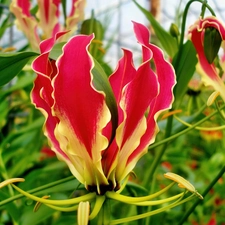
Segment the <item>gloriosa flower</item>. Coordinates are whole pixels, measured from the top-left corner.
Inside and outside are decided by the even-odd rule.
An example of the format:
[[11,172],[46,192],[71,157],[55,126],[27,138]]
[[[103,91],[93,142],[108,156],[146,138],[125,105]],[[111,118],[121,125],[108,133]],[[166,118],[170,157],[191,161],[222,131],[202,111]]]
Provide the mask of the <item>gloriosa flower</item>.
[[[102,195],[106,192],[119,190],[124,179],[131,173],[137,162],[147,151],[149,145],[154,142],[158,129],[156,121],[159,115],[164,111],[170,108],[173,100],[173,95],[172,91],[175,84],[175,76],[174,71],[170,63],[166,61],[162,52],[159,48],[149,42],[150,37],[148,29],[141,24],[134,22],[134,31],[137,39],[142,48],[143,62],[137,69],[133,66],[132,52],[123,48],[124,55],[120,60],[114,73],[108,78],[87,50],[95,35],[77,35],[70,39],[64,46],[61,54],[56,61],[48,57],[57,38],[61,37],[65,32],[59,33],[55,36],[40,43],[40,56],[34,60],[32,66],[37,75],[32,92],[32,100],[36,107],[42,111],[46,118],[45,127],[45,133],[51,144],[52,149],[60,160],[65,161],[74,176],[90,191]],[[150,68],[154,63],[154,69]]]
[[[10,7],[10,11],[15,15],[16,19],[16,23],[17,27],[23,31],[29,42],[33,50],[39,50],[39,44],[41,40],[50,38],[60,31],[71,30],[71,33],[75,31],[77,27],[78,22],[82,20],[84,16],[84,8],[86,1],[84,0],[73,0],[72,3],[71,10],[67,16],[66,20],[64,25],[60,24],[60,0],[37,0],[38,10],[35,17],[30,13],[31,8],[31,4],[30,0],[12,0]],[[64,40],[69,37],[64,36]]]
[[[223,24],[214,16],[210,16],[203,19],[200,18],[196,23],[189,28],[189,32],[191,36],[190,36],[193,43],[197,52],[199,63],[197,66],[197,69],[202,77],[203,82],[207,86],[212,86],[218,94],[219,93],[223,100],[225,101],[225,86],[223,81],[216,66],[214,59],[214,54],[217,54],[217,50],[220,47],[221,41],[225,40],[225,28]],[[207,42],[209,44],[206,46]]]

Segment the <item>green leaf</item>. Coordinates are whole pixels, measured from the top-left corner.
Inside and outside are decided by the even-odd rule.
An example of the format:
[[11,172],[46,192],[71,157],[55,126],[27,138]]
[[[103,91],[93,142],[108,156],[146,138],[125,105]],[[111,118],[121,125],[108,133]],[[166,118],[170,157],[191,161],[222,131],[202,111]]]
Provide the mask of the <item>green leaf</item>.
[[[14,221],[18,221],[19,220],[21,215],[19,211],[14,202],[11,202],[5,205],[4,206],[4,207],[9,214],[14,220]],[[8,198],[9,198],[9,196],[4,188],[0,190],[0,202]]]
[[10,15],[8,15],[2,22],[0,25],[1,26],[0,33],[0,37],[1,39],[4,34],[6,29],[12,25],[13,24],[8,21],[10,21],[9,17],[10,19]]
[[156,35],[161,43],[163,48],[164,48],[168,55],[173,58],[176,53],[177,53],[178,49],[177,42],[175,38],[173,37],[166,31],[164,29],[155,19],[152,15],[151,13],[141,6],[134,0],[133,1],[137,6],[143,13],[150,22],[154,30]]
[[38,210],[37,212],[33,212],[33,210],[34,204],[33,206],[29,206],[29,210],[28,210],[21,215],[20,222],[19,224],[24,225],[31,225],[41,224],[41,222],[47,221],[48,217],[49,219],[55,211],[55,210],[52,209],[48,207],[43,204]]
[[67,43],[65,42],[62,42],[55,44],[50,52],[49,57],[52,59],[57,60],[58,58],[62,53],[62,50],[63,46]]
[[4,101],[3,99],[0,103],[0,113],[1,111],[0,116],[0,131],[6,123],[7,121],[7,117],[9,110],[9,105],[8,101],[4,99]]
[[[20,184],[20,188],[24,190],[28,190],[32,188],[33,187],[39,187],[43,185],[46,185],[46,175],[47,173],[50,178],[48,179],[48,183],[54,182],[54,181],[59,179],[62,175],[62,173],[65,169],[65,164],[62,162],[51,162],[52,165],[53,163],[53,167],[48,169],[48,164],[45,165],[45,167],[38,169],[34,168],[25,178],[26,182]],[[52,186],[44,189],[34,193],[36,194],[34,195],[40,195],[38,196],[45,195],[46,193],[50,194],[55,193],[64,193],[68,191],[71,192],[75,191],[79,185],[79,181],[74,178],[73,180],[70,180],[57,185]],[[54,171],[58,171],[57,173]]]
[[68,215],[68,212],[67,214],[63,214],[58,218],[56,219],[58,220],[53,221],[53,224],[51,225],[66,225],[65,222],[65,220],[67,224],[75,224],[75,219],[76,214],[74,213],[75,215]]
[[[118,114],[117,105],[113,91],[109,82],[107,76],[99,63],[93,58],[94,62],[94,67],[91,72],[92,72],[93,76],[93,82],[96,89],[105,93],[106,97],[106,103],[111,113],[112,126],[112,130],[115,131],[118,124]],[[116,133],[113,133],[111,138],[113,138],[115,134]]]
[[17,130],[16,134],[28,133],[26,132],[36,131],[36,130],[41,128],[43,126],[45,118],[44,120],[44,116],[43,118],[42,116],[32,121],[32,123],[31,123],[26,126],[22,128],[18,131]]
[[18,79],[16,83],[11,86],[10,88],[3,90],[1,90],[0,95],[0,102],[1,100],[1,99],[7,95],[8,95],[15,91],[20,90],[28,86],[33,84],[34,78],[34,76],[30,76],[30,73],[29,76],[22,76]]
[[[180,56],[178,63],[175,64],[178,65],[176,69],[175,67],[177,79],[177,84],[174,91],[176,101],[178,101],[182,98],[185,93],[187,89],[188,84],[193,75],[195,71],[195,67],[197,63],[196,51],[191,41],[188,40],[183,46],[181,55]],[[173,62],[176,62],[177,58],[177,55],[176,55]]]
[[22,133],[23,134],[29,133],[33,131],[37,131],[37,130],[42,128],[44,121],[44,117],[40,117],[35,120],[31,121],[33,122],[31,123],[26,126],[22,128],[17,131],[13,131],[9,133],[7,137],[0,143],[0,147],[5,148],[6,148],[7,143],[11,143],[16,141],[17,137],[21,137]]
[[81,34],[84,34],[89,35],[93,33],[95,34],[95,38],[92,42],[90,46],[89,50],[91,54],[94,58],[99,60],[104,54],[105,53],[101,51],[102,43],[102,41],[104,37],[104,29],[100,21],[96,20],[92,14],[92,18],[84,21],[83,22],[81,26]]
[[138,193],[140,195],[144,195],[142,196],[147,195],[149,194],[147,189],[140,185],[133,182],[129,182],[131,181],[127,182],[126,188],[129,189],[129,188],[132,189],[133,194],[134,193]]
[[95,34],[95,38],[98,40],[102,40],[104,36],[104,30],[102,25],[99,21],[94,18],[90,18],[92,19],[88,19],[84,21],[83,22],[81,26],[81,34],[84,34],[89,35],[93,33]]
[[0,86],[1,86],[7,83],[17,75],[23,68],[31,58],[38,55],[38,53],[32,52],[22,52],[18,53],[8,53],[0,54]]

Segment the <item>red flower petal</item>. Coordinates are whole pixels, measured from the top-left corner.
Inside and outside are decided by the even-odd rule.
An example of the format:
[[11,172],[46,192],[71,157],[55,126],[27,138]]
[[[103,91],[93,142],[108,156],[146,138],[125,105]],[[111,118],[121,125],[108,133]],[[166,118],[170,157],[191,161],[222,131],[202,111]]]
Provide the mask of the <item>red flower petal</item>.
[[[141,80],[138,87],[132,86],[131,90],[136,90],[136,102],[139,100],[142,106],[137,103],[135,108],[135,103],[129,113],[132,118],[139,118],[135,121],[131,121],[127,122],[128,126],[126,133],[126,140],[128,138],[132,129],[134,130],[135,125],[137,126],[144,112],[149,108],[149,113],[148,111],[146,129],[144,132],[139,144],[129,156],[127,160],[126,169],[127,171],[133,169],[137,161],[147,150],[147,146],[153,142],[158,131],[156,120],[161,112],[170,108],[173,100],[173,94],[172,90],[175,84],[175,74],[173,69],[170,63],[166,61],[162,52],[159,48],[149,43],[149,34],[148,29],[144,26],[138,23],[134,23],[134,30],[137,38],[143,49],[143,59],[144,63],[140,67],[137,72],[137,76]],[[149,60],[153,59],[156,69],[155,74],[149,66]],[[130,99],[134,99],[134,103],[135,99],[134,93]]]
[[32,65],[33,69],[37,74],[37,78],[34,82],[34,86],[31,95],[32,100],[36,107],[42,111],[46,118],[45,125],[45,134],[51,141],[53,146],[52,147],[55,152],[59,154],[57,155],[64,158],[68,161],[68,157],[66,155],[61,149],[57,140],[54,133],[55,128],[58,123],[58,119],[52,115],[51,108],[53,104],[53,100],[52,95],[53,89],[51,83],[51,78],[55,76],[56,71],[54,69],[54,61],[50,64],[48,57],[51,50],[57,38],[58,38],[65,33],[60,33],[54,37],[41,43],[40,48],[42,53],[39,57],[35,59]]
[[62,55],[57,64],[59,71],[54,82],[54,98],[55,102],[54,109],[55,113],[60,121],[66,121],[67,125],[85,147],[91,158],[93,157],[93,145],[96,141],[96,134],[98,127],[98,123],[102,116],[103,105],[105,104],[105,98],[104,94],[97,92],[92,85],[91,77],[92,61],[87,51],[86,46],[90,44],[90,42],[93,38],[93,35],[89,36],[84,36],[80,35],[73,38],[64,46]]

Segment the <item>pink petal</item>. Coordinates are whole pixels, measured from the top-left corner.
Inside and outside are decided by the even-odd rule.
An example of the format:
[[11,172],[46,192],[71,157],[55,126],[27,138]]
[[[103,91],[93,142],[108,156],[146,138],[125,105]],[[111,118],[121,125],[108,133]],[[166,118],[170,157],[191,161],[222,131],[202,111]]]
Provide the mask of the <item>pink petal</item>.
[[[92,85],[92,79],[91,70],[93,66],[93,63],[87,51],[87,47],[93,38],[93,35],[89,36],[81,35],[74,37],[64,46],[62,55],[58,61],[57,66],[59,71],[54,82],[54,99],[55,101],[54,110],[59,120],[65,122],[66,126],[68,126],[81,143],[85,146],[86,150],[91,158],[93,157],[93,144],[96,143],[98,125],[99,121],[106,115],[102,115],[105,102],[105,96],[101,93],[97,92]],[[98,155],[102,149],[100,147]],[[74,149],[75,151],[79,151],[78,149]]]
[[129,50],[123,49],[124,53],[124,55],[119,61],[117,68],[113,74],[109,77],[109,81],[113,90],[115,98],[117,103],[119,120],[119,125],[123,120],[123,112],[120,107],[119,104],[121,100],[123,90],[126,85],[133,80],[136,75],[136,69],[134,68],[132,54]]
[[[124,53],[124,56],[120,59],[117,67],[114,73],[109,77],[109,81],[113,90],[115,98],[117,103],[118,111],[118,124],[121,124],[124,119],[123,111],[122,110],[119,104],[121,100],[123,90],[126,85],[133,80],[136,74],[136,69],[134,68],[132,54],[130,51],[123,49]],[[114,140],[104,153],[102,162],[105,174],[110,174],[113,169],[114,169],[116,165],[116,161],[119,149],[115,141],[116,140]],[[107,127],[109,131],[111,127]],[[105,133],[107,133],[106,130]]]
[[[143,64],[139,68],[137,72],[137,78],[127,86],[126,99],[128,99],[126,108],[128,117],[127,118],[124,134],[124,138],[123,145],[138,125],[140,120],[149,108],[149,112],[147,116],[147,126],[136,149],[128,157],[126,164],[126,168],[127,173],[132,170],[138,160],[147,150],[147,146],[153,142],[158,131],[156,120],[160,113],[170,108],[173,100],[173,94],[172,90],[175,84],[175,73],[170,63],[166,61],[162,52],[159,48],[149,43],[149,33],[147,28],[141,24],[134,23],[134,30],[139,43],[142,45],[143,55]],[[151,70],[149,61],[153,58],[156,69],[155,73]]]
[[135,130],[135,129],[139,124],[140,120],[144,117],[149,107],[158,94],[158,82],[156,77],[149,65],[150,61],[150,58],[144,62],[139,68],[137,72],[136,76],[124,89],[123,99],[124,101],[124,106],[123,110],[124,110],[126,116],[125,121],[125,125],[124,129],[122,147],[132,134]]
[[[143,48],[149,48],[151,51],[153,55],[153,59],[156,69],[155,73],[156,73],[158,79],[159,87],[159,93],[157,97],[154,101],[150,108],[150,113],[149,113],[147,118],[148,122],[148,132],[146,132],[145,136],[142,141],[144,142],[144,138],[145,139],[149,141],[150,134],[153,134],[155,129],[156,124],[156,120],[160,113],[171,108],[173,100],[174,100],[173,91],[173,87],[175,86],[176,82],[175,76],[175,72],[171,64],[166,60],[165,61],[164,55],[161,49],[154,45],[149,43],[146,32],[147,28],[140,24],[139,26],[136,22],[134,25],[135,32],[137,36],[137,38],[140,44],[142,44]],[[139,36],[141,31],[142,33],[143,31],[142,36],[147,37],[144,39],[140,37]],[[143,56],[144,59],[147,56]],[[144,50],[143,53],[145,54]]]
[[[116,171],[116,176],[118,181],[123,180],[127,175],[133,168],[137,162],[139,158],[133,160],[132,168],[128,166],[129,160],[140,143],[142,137],[146,131],[147,128],[146,123],[145,113],[148,111],[152,101],[155,99],[158,94],[158,87],[159,89],[157,78],[153,72],[150,67],[150,57],[139,68],[134,79],[124,88],[123,98],[122,99],[120,105],[124,113],[124,120],[118,129],[117,136],[116,135],[117,140],[120,150],[118,158],[118,163]],[[142,154],[146,153],[146,149],[141,149]]]
[[37,73],[37,77],[34,82],[34,86],[31,95],[32,100],[36,107],[42,111],[46,118],[45,125],[45,134],[51,141],[53,146],[52,147],[54,151],[59,155],[57,156],[63,157],[68,162],[68,158],[66,155],[61,149],[59,145],[58,141],[55,137],[54,132],[55,128],[58,123],[58,119],[52,115],[51,108],[53,104],[53,100],[52,95],[53,89],[51,83],[51,78],[55,76],[56,72],[54,68],[54,61],[50,62],[48,58],[50,52],[57,38],[64,34],[60,33],[54,38],[49,39],[42,42],[40,46],[42,54],[37,58],[34,61],[32,65],[33,70]]
[[87,50],[89,45],[94,36],[79,35],[70,39],[68,43],[63,48],[63,52],[57,63],[58,73],[54,78],[53,86],[54,90],[53,92],[54,104],[52,110],[54,111],[54,115],[59,119],[59,123],[55,130],[55,134],[60,142],[60,146],[72,162],[71,171],[80,181],[85,184],[86,188],[91,190],[96,188],[99,193],[100,191],[100,185],[108,185],[108,182],[103,172],[101,163],[102,155],[102,151],[108,147],[108,140],[102,133],[103,128],[107,125],[110,120],[110,112],[106,104],[104,93],[98,91],[93,87],[91,71],[93,67],[93,61]]

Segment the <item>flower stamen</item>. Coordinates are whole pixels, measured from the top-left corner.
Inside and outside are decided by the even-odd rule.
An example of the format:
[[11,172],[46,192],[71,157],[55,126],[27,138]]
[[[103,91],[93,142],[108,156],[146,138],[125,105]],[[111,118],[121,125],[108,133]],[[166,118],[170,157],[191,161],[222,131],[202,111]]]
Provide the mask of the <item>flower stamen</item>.
[[87,225],[89,220],[90,204],[87,200],[86,202],[80,202],[78,207],[78,211],[77,218],[78,225]]
[[164,173],[164,177],[174,181],[178,183],[178,185],[180,188],[184,188],[191,192],[192,193],[196,194],[195,195],[201,199],[203,199],[203,196],[199,193],[197,191],[193,185],[188,181],[182,177],[174,173],[168,172],[165,175]]
[[8,179],[0,183],[0,188],[1,188],[10,184],[18,182],[23,182],[26,180],[23,178],[10,178],[12,179]]

